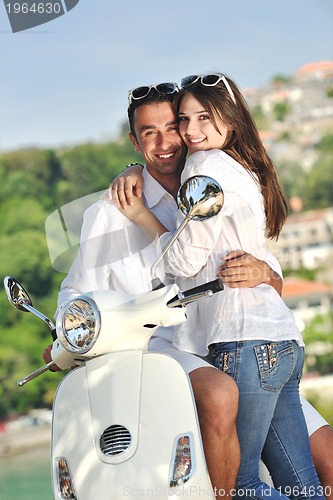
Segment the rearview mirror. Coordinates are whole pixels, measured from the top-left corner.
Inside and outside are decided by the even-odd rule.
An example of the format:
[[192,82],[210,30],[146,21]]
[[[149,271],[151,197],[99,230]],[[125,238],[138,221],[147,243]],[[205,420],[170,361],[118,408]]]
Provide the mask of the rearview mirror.
[[14,277],[10,276],[6,276],[4,280],[4,287],[9,301],[13,306],[21,311],[27,312],[30,310],[26,306],[34,307],[29,295],[23,287]]
[[158,265],[162,259],[179,235],[184,229],[190,220],[202,221],[210,218],[218,214],[223,207],[224,199],[223,191],[219,183],[214,179],[208,176],[199,175],[188,178],[179,189],[177,197],[178,208],[186,216],[153,264],[151,270],[152,288],[154,290],[162,285],[160,281],[156,276],[156,270]]

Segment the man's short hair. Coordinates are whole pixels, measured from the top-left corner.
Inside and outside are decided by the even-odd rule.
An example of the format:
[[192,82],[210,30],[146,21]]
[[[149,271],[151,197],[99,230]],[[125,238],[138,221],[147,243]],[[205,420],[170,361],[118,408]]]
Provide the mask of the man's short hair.
[[134,125],[134,113],[137,108],[143,105],[148,104],[152,104],[166,102],[172,102],[177,92],[170,94],[165,94],[161,93],[154,89],[151,89],[147,96],[141,99],[132,99],[131,103],[128,108],[128,118],[129,122],[130,132],[136,137]]

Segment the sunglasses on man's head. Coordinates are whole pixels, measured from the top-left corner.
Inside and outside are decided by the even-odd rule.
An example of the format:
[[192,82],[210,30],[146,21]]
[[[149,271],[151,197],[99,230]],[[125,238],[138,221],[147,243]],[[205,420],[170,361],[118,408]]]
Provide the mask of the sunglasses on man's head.
[[224,75],[220,74],[207,74],[203,75],[190,75],[181,79],[181,89],[195,83],[200,80],[200,83],[205,86],[213,86],[217,85],[222,80],[232,100],[236,105],[236,99],[234,94],[227,80]]
[[161,94],[169,95],[179,91],[179,86],[175,83],[166,82],[166,83],[155,84],[151,85],[138,87],[131,89],[128,93],[128,102],[130,106],[133,100],[139,100],[144,98],[148,96],[152,90],[154,90]]

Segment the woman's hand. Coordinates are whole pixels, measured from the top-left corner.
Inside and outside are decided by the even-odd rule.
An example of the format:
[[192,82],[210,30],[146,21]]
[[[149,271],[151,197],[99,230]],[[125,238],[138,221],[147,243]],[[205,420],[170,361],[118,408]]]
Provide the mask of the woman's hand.
[[143,197],[138,197],[134,194],[131,199],[131,203],[130,205],[126,203],[125,207],[118,206],[118,210],[122,213],[128,218],[139,225],[141,220],[149,215],[150,213],[149,209],[145,206]]
[[282,290],[282,279],[279,274],[272,270],[266,262],[256,258],[252,255],[241,250],[236,251],[232,251],[223,258],[224,262],[218,270],[217,276],[221,277],[223,283],[232,288],[237,288],[254,287],[264,283],[271,285],[281,296]]
[[143,179],[141,166],[137,165],[126,169],[126,170],[115,178],[110,185],[107,191],[103,194],[102,198],[108,201],[113,201],[117,207],[125,209],[129,206],[133,206],[134,202],[134,196],[141,199],[143,190]]
[[145,206],[143,197],[139,198],[134,195],[132,199],[132,205],[126,205],[126,208],[118,207],[119,211],[128,218],[138,225],[144,232],[151,242],[155,243],[158,238],[164,233],[168,231],[160,222],[150,210]]

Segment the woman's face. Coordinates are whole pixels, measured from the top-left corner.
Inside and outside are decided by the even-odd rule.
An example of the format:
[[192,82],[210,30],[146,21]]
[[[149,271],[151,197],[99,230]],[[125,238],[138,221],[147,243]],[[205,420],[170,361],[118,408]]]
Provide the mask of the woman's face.
[[187,146],[190,154],[192,154],[197,151],[205,151],[213,149],[222,149],[227,137],[228,129],[224,122],[218,116],[214,115],[215,120],[219,131],[217,131],[210,118],[208,111],[204,109],[203,105],[190,93],[186,93],[181,101],[178,114],[179,118],[179,133]]

